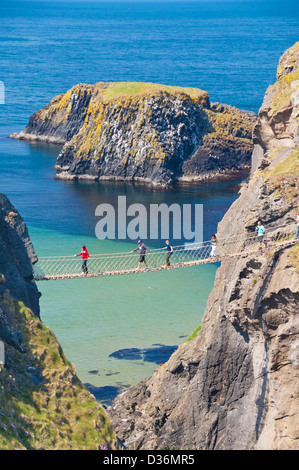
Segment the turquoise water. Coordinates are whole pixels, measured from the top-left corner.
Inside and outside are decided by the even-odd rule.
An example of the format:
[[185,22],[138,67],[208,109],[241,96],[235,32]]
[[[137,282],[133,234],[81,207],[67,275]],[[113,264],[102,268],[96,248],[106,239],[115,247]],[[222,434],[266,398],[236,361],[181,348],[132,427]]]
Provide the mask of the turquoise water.
[[[68,357],[75,365],[81,380],[98,388],[94,393],[102,400],[107,392],[110,397],[125,387],[151,375],[160,362],[164,362],[171,355],[166,351],[162,359],[155,356],[149,361],[143,356],[120,359],[108,356],[118,350],[135,348],[145,350],[155,347],[159,353],[162,345],[174,347],[184,342],[191,332],[200,324],[208,296],[213,285],[217,264],[165,272],[155,272],[125,276],[57,281],[43,281],[38,284],[41,293],[41,318],[56,334]],[[121,251],[128,251],[135,247],[132,241],[118,242],[107,240],[100,240],[88,233],[86,225],[81,233],[55,230],[29,225],[30,234],[38,255],[73,254],[79,252],[82,241],[86,244],[90,253],[111,253]],[[205,185],[175,190],[165,193],[155,193],[155,201],[173,200],[205,202],[204,209],[205,231],[214,229],[221,215],[236,197],[236,190],[233,182],[211,185]],[[103,194],[95,185],[88,185],[88,195],[96,197]],[[152,192],[142,192],[142,200],[152,200]],[[138,195],[142,188],[138,188],[135,198],[140,201]],[[122,194],[121,187],[117,186],[117,194]],[[112,194],[111,188],[108,184],[110,199]],[[150,246],[155,246],[153,242],[149,242]],[[147,260],[150,266],[150,254]]]
[[134,348],[143,350],[158,345],[176,346],[185,341],[187,337],[199,324],[215,274],[215,266],[186,269],[183,274],[176,269],[166,274],[162,272],[150,273],[137,275],[51,282],[44,286],[40,286],[43,294],[41,301],[42,318],[56,333],[69,359],[74,362],[80,377],[85,383],[90,383],[98,387],[112,386],[121,387],[134,383],[150,375],[159,363],[136,358],[122,360],[108,356],[118,350]]
[[[95,207],[102,202],[115,204],[119,195],[126,195],[128,203],[201,203],[204,207],[204,239],[210,238],[222,216],[236,198],[239,181],[178,187],[166,192],[151,192],[142,186],[119,184],[72,183],[54,180],[54,168],[59,146],[28,143],[7,139],[9,134],[23,129],[32,113],[44,106],[55,96],[79,82],[117,81],[124,80],[152,82],[201,88],[209,92],[211,100],[258,112],[267,86],[275,82],[276,68],[280,55],[298,39],[298,2],[290,0],[284,2],[263,0],[170,2],[39,2],[3,0],[0,7],[0,80],[5,83],[6,101],[0,108],[0,191],[7,195],[26,221],[36,250],[40,256],[78,253],[83,242],[91,253],[116,252],[135,248],[132,241],[100,241],[95,236]],[[217,264],[186,269],[127,276],[44,282],[40,282],[42,319],[56,334],[69,360],[73,362],[82,381],[87,384],[101,402],[107,404],[116,393],[150,375],[189,334],[200,324],[208,296],[213,286]],[[150,246],[157,247],[162,241],[147,241]]]
[[[42,321],[54,331],[68,358],[75,365],[78,375],[103,404],[108,404],[116,393],[152,374],[159,364],[165,362],[173,350],[186,339],[195,328],[200,324],[208,296],[212,288],[217,265],[210,265],[173,271],[148,273],[126,276],[38,282],[38,287],[42,294],[40,303]],[[90,254],[129,251],[137,245],[132,241],[98,240],[95,236],[95,207],[102,202],[115,204],[119,195],[126,195],[128,204],[139,202],[148,207],[150,203],[204,204],[204,239],[209,238],[212,232],[216,231],[217,223],[237,196],[238,181],[177,187],[170,191],[152,192],[141,186],[122,184],[72,183],[53,180],[53,170],[59,147],[11,140],[2,135],[1,141],[2,161],[1,191],[7,194],[21,213],[27,223],[35,249],[39,256],[71,255],[79,253],[82,243],[86,244]],[[121,359],[109,356],[119,350],[132,350]],[[148,240],[149,247],[161,246],[161,240]],[[155,354],[150,356],[153,347]]]

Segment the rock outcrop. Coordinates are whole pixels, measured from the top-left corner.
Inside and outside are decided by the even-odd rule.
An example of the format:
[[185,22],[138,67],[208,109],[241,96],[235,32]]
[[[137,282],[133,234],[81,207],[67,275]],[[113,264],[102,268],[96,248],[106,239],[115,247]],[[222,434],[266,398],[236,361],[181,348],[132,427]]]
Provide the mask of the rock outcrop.
[[256,119],[254,113],[243,112],[233,107],[216,103],[210,104],[208,93],[199,89],[174,87],[142,83],[105,83],[101,82],[94,85],[78,84],[66,93],[56,97],[46,107],[32,115],[26,128],[22,132],[9,136],[20,139],[39,140],[59,143],[64,145],[58,157],[56,167],[56,179],[72,179],[111,180],[142,182],[157,187],[168,187],[176,181],[188,182],[226,177],[239,172],[249,170],[252,147],[252,129]]
[[68,362],[54,334],[40,321],[39,302],[39,293],[33,278],[33,265],[37,260],[25,223],[17,211],[2,193],[0,199],[0,341],[4,343],[5,365],[0,364],[0,450],[46,449],[44,450],[85,449],[115,448],[116,438],[105,412],[81,383],[72,364]]
[[[299,246],[277,250],[273,255],[259,255],[223,261],[216,275],[214,288],[209,297],[200,331],[195,338],[179,347],[168,362],[155,371],[153,375],[117,397],[109,412],[114,428],[119,436],[129,448],[146,449],[259,449],[282,450],[299,448],[298,410],[299,406]],[[219,224],[217,233],[219,245],[229,251],[231,244],[239,243],[240,249],[245,249],[259,219],[263,221],[266,228],[279,231],[287,237],[294,236],[296,215],[298,208],[299,154],[298,144],[299,130],[299,82],[298,78],[299,56],[299,42],[283,54],[279,63],[276,84],[267,91],[254,131],[254,144],[251,179],[241,188],[240,195]]]
[[33,266],[38,259],[31,242],[26,225],[19,213],[11,204],[5,195],[0,194],[0,272],[2,275],[2,281],[0,285],[0,295],[2,295],[5,289],[9,289],[12,295],[19,300],[23,301],[38,317],[39,315],[39,299],[40,295],[33,279]]

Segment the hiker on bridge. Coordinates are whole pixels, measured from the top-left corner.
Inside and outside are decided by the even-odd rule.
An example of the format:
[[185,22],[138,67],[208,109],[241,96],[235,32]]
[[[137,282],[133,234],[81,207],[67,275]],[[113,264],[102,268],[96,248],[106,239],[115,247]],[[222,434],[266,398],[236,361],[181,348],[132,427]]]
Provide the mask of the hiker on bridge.
[[82,245],[81,248],[81,253],[73,256],[79,257],[77,256],[82,256],[82,270],[83,274],[88,274],[87,261],[90,256],[87,249],[85,245]]
[[143,240],[140,240],[139,239],[137,248],[131,251],[131,253],[132,253],[139,250],[139,256],[140,254],[138,268],[136,269],[139,269],[141,265],[141,263],[144,263],[146,267],[145,268],[145,269],[149,269],[148,268],[145,258],[145,254],[147,250],[150,254],[150,252],[149,248],[141,241]]
[[170,244],[169,240],[166,240],[166,247],[162,248],[165,249],[167,251],[166,260],[166,265],[167,267],[170,266],[170,261],[169,261],[171,256],[173,253],[173,248]]
[[210,253],[210,257],[217,257],[217,241],[216,234],[213,234],[211,238],[211,244],[212,248]]

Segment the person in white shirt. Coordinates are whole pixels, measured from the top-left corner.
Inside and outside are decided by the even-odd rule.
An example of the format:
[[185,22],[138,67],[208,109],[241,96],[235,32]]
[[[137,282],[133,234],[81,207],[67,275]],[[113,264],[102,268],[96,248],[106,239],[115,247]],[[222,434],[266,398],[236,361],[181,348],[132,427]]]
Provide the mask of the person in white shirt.
[[215,234],[213,234],[211,240],[211,244],[212,248],[210,253],[210,257],[217,257],[217,239]]

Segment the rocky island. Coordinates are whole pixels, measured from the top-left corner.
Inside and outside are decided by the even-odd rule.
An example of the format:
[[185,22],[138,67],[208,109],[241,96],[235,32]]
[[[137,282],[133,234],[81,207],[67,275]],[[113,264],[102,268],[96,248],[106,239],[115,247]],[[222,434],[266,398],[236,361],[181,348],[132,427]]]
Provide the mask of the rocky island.
[[[272,255],[263,255],[223,261],[217,272],[214,288],[209,297],[200,332],[190,341],[180,346],[167,362],[155,371],[154,375],[119,396],[109,411],[115,431],[129,448],[148,449],[254,450],[258,449],[275,450],[298,449],[299,433],[298,425],[299,393],[299,244],[293,247],[281,249]],[[278,66],[276,83],[267,90],[253,134],[252,172],[249,182],[243,186],[239,197],[230,208],[219,225],[217,236],[220,247],[226,241],[225,248],[229,254],[230,244],[237,243],[244,250],[260,218],[267,229],[280,231],[287,237],[294,237],[296,230],[296,219],[299,203],[298,193],[299,171],[299,42],[283,54]]]
[[240,172],[248,172],[250,168],[250,160],[252,149],[252,130],[257,116],[253,113],[242,111],[234,107],[217,103],[211,104],[208,93],[199,89],[167,86],[148,83],[134,83],[130,82],[110,83],[101,82],[94,85],[78,84],[65,93],[56,97],[46,106],[32,115],[25,129],[18,134],[11,134],[12,138],[43,141],[64,144],[56,163],[56,178],[69,180],[86,179],[98,181],[105,180],[141,182],[157,188],[167,188],[176,181],[187,182],[202,181],[229,177]]

